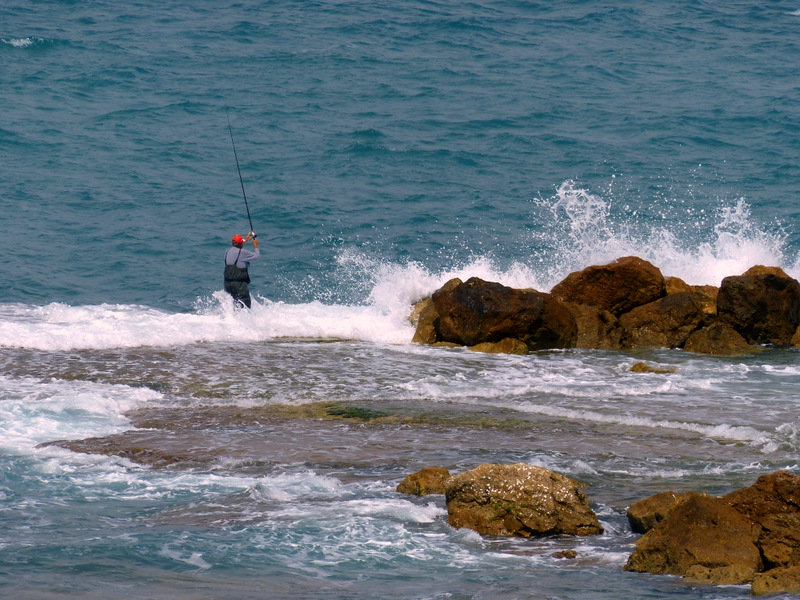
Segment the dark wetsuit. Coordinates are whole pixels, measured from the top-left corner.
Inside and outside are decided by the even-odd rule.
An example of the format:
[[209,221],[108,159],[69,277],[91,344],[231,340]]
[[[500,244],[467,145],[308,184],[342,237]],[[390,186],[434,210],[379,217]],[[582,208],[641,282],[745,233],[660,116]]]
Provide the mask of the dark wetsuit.
[[235,306],[251,308],[251,300],[248,285],[250,281],[248,270],[249,263],[259,258],[260,253],[257,247],[254,252],[242,248],[232,247],[226,251],[225,260],[224,283],[224,289],[233,297]]

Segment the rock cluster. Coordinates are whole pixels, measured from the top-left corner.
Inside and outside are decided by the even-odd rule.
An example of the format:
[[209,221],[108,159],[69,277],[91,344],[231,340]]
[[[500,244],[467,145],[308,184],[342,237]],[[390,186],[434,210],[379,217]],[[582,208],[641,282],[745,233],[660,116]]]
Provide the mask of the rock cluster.
[[692,580],[717,584],[736,584],[751,583],[753,594],[800,593],[800,477],[784,470],[760,477],[752,486],[718,497],[692,492],[681,494],[666,492],[633,504],[627,513],[633,530],[644,532],[625,566],[625,570],[680,575]]
[[518,353],[551,348],[587,348],[621,350],[664,347],[718,355],[737,355],[752,351],[762,345],[785,346],[800,345],[800,284],[777,267],[755,266],[741,275],[726,277],[718,288],[711,286],[691,286],[675,277],[665,278],[657,267],[639,257],[624,257],[606,265],[589,267],[569,275],[548,293],[527,289],[516,289],[474,277],[464,281],[453,279],[416,306],[412,318],[416,325],[413,341],[425,344],[467,346],[479,351]]
[[[663,492],[634,503],[629,507],[627,517],[634,532],[642,533],[624,568],[628,571],[678,575],[694,582],[725,585],[751,584],[753,594],[800,593],[800,476],[786,471],[778,471],[758,478],[754,485],[718,497],[696,492]],[[468,528],[489,536],[596,535],[604,530],[592,510],[580,483],[542,467],[520,464],[485,464],[453,476],[444,467],[431,467],[408,476],[397,487],[398,492],[420,495],[445,493],[449,525],[458,528]],[[572,552],[557,557],[571,558],[576,555]]]
[[[562,534],[582,536],[600,534],[604,530],[589,505],[589,500],[578,482],[545,468],[520,463],[509,465],[485,464],[440,481],[446,498],[449,524],[457,528],[469,528],[484,535],[525,537]],[[398,486],[397,491],[422,495],[414,482],[442,476],[442,468],[429,468],[409,476]],[[434,489],[426,485],[424,489]]]

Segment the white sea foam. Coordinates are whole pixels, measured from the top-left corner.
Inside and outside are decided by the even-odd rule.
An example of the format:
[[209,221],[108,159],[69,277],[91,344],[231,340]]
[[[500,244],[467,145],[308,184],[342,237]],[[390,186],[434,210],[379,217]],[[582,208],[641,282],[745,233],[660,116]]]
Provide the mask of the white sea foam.
[[548,289],[569,272],[594,264],[605,264],[621,256],[636,255],[652,262],[665,274],[680,277],[688,283],[698,285],[718,285],[725,276],[740,274],[753,265],[762,264],[782,267],[791,274],[798,273],[797,257],[787,256],[785,236],[781,232],[770,231],[754,221],[748,204],[740,198],[730,202],[721,202],[715,214],[665,216],[659,224],[640,222],[636,213],[629,214],[618,224],[611,216],[611,201],[582,188],[572,181],[564,181],[552,198],[537,201],[537,206],[549,209],[552,216],[554,230],[548,231],[540,240],[556,257],[546,263],[550,279],[545,285]]
[[125,429],[129,426],[123,413],[145,403],[159,400],[162,394],[146,388],[135,388],[124,385],[113,385],[79,381],[61,381],[45,382],[29,379],[16,379],[0,376],[0,447],[10,451],[27,453],[40,442],[56,439],[69,439],[111,433]]
[[35,40],[29,37],[24,38],[14,38],[8,39],[4,38],[0,39],[3,43],[7,44],[14,47],[21,48],[32,46],[35,42]]
[[203,559],[202,553],[196,551],[192,552],[188,552],[178,548],[174,548],[170,545],[166,544],[161,548],[159,554],[174,561],[183,563],[197,568],[201,570],[209,569],[213,566]]
[[486,255],[434,272],[413,261],[401,265],[377,259],[361,251],[345,250],[337,257],[343,277],[354,280],[365,293],[362,304],[334,305],[317,302],[290,304],[257,298],[251,311],[234,311],[229,297],[221,290],[199,301],[193,313],[172,313],[141,305],[113,305],[71,306],[57,302],[38,307],[20,304],[0,304],[0,346],[29,348],[48,351],[143,346],[166,346],[218,341],[262,341],[280,338],[349,339],[379,343],[408,344],[414,332],[407,318],[413,304],[453,278],[467,279],[474,276],[518,288],[532,288],[547,291],[570,272],[594,264],[603,264],[625,255],[637,255],[653,262],[667,275],[677,275],[692,284],[719,284],[724,276],[740,273],[755,264],[779,265],[791,274],[800,274],[800,258],[793,263],[785,254],[783,235],[764,231],[754,224],[747,204],[741,200],[721,207],[703,241],[695,243],[666,226],[641,226],[634,232],[629,224],[616,226],[610,216],[610,203],[571,182],[563,183],[552,198],[542,202],[553,215],[554,226],[537,247],[544,248],[545,255],[525,257],[502,267]]
[[749,443],[755,446],[769,445],[772,441],[765,432],[756,429],[748,426],[740,426],[728,424],[707,424],[663,419],[662,420],[617,413],[606,414],[589,410],[579,410],[550,405],[535,405],[530,403],[519,407],[523,411],[547,416],[572,419],[577,421],[615,424],[636,427],[660,429],[672,429],[693,432],[708,438],[728,441]]
[[249,488],[248,492],[256,501],[294,501],[304,497],[335,496],[341,495],[342,487],[341,482],[335,478],[317,475],[309,472],[282,474],[260,479],[256,485]]
[[28,348],[49,351],[147,346],[168,346],[217,341],[262,341],[280,338],[349,339],[386,343],[407,343],[414,332],[408,320],[375,305],[357,306],[325,305],[318,302],[294,305],[262,300],[255,302],[251,311],[234,311],[226,294],[218,292],[194,313],[172,313],[137,305],[119,305],[71,306],[55,303],[39,307],[16,304],[0,306],[0,346]]

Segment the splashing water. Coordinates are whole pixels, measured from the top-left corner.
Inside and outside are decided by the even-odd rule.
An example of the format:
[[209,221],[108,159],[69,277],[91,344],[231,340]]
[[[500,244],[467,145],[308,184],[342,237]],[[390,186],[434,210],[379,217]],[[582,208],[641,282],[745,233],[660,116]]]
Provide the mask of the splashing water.
[[786,236],[781,232],[768,231],[753,221],[749,206],[742,197],[731,204],[723,204],[711,215],[683,214],[683,222],[663,215],[659,224],[648,223],[642,215],[627,208],[622,218],[615,220],[609,202],[570,181],[564,181],[552,198],[536,201],[536,207],[548,209],[553,219],[553,230],[539,235],[536,240],[542,249],[539,260],[544,268],[538,279],[546,282],[548,290],[570,272],[595,264],[605,264],[622,256],[635,255],[652,262],[666,275],[677,276],[694,285],[718,285],[725,276],[740,274],[755,264],[780,266],[790,273],[797,270],[797,262],[792,266],[786,255]]

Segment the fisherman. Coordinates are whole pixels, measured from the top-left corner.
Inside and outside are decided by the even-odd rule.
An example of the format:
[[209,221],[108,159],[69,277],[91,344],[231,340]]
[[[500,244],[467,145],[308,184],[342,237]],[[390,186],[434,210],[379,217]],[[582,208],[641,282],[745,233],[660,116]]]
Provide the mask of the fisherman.
[[[260,253],[256,234],[251,230],[244,239],[239,233],[232,237],[232,247],[227,250],[225,255],[224,288],[233,298],[235,307],[251,308],[251,300],[248,285],[250,281],[248,270],[249,263],[260,258]],[[252,240],[254,251],[245,250],[243,247],[245,243]]]

